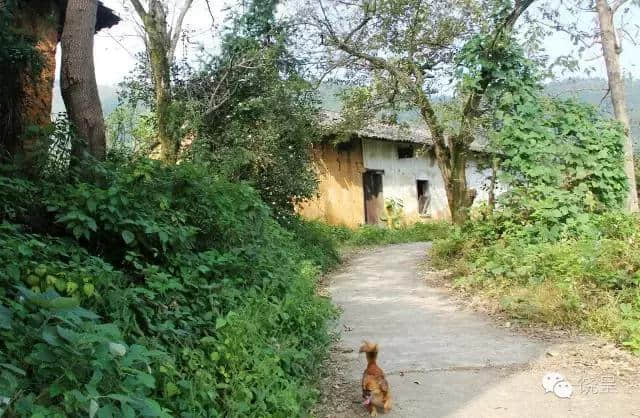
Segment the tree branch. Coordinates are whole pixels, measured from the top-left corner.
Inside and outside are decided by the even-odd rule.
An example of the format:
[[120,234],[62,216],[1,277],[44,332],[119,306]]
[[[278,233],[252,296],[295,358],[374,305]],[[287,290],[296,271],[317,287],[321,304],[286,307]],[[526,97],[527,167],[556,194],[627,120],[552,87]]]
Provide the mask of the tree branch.
[[513,27],[517,21],[520,17],[535,0],[517,0],[514,7],[513,11],[509,14],[505,20],[503,26],[498,30],[500,31],[505,30],[509,32],[513,29]]
[[[364,52],[351,45],[349,40],[370,21],[371,17],[366,15],[361,22],[342,39],[337,35],[329,20],[322,0],[318,0],[324,21],[319,23],[325,27],[329,40],[339,49],[345,52],[351,56],[367,62],[375,69],[386,71],[396,80],[412,91],[416,98],[423,119],[428,126],[432,134],[434,142],[441,153],[448,153],[443,129],[438,121],[433,107],[428,97],[422,89],[424,80],[422,75],[414,62],[410,63],[410,74],[403,73],[398,66],[384,59]],[[412,73],[416,80],[411,79]]]
[[175,26],[171,28],[172,34],[170,43],[169,58],[170,63],[173,60],[175,52],[176,47],[179,40],[182,29],[183,22],[186,15],[194,0],[185,0],[185,1],[176,21]]
[[[481,80],[480,90],[471,92],[463,108],[460,123],[460,130],[455,140],[466,142],[470,142],[474,139],[469,133],[468,123],[470,118],[477,110],[483,95],[488,86],[488,81]],[[514,9],[506,18],[503,23],[496,28],[493,38],[492,47],[505,32],[511,32],[518,19],[535,0],[517,0]]]
[[343,42],[350,42],[351,39],[355,33],[359,31],[371,20],[371,16],[369,15],[365,15],[364,19],[362,20],[360,24],[355,27],[346,37]]
[[215,29],[215,18],[211,8],[210,2],[209,0],[205,0],[205,3],[207,7],[209,15],[210,15],[212,23],[212,29]]
[[131,2],[135,10],[140,17],[140,18],[144,20],[146,18],[147,14],[143,6],[140,2],[139,0],[131,0]]
[[602,106],[603,101],[608,97],[611,91],[611,89],[612,88],[608,87],[606,92],[600,101],[599,106]]
[[628,2],[630,0],[619,0],[615,2],[610,6],[611,10],[611,14],[614,15],[620,6],[621,6]]

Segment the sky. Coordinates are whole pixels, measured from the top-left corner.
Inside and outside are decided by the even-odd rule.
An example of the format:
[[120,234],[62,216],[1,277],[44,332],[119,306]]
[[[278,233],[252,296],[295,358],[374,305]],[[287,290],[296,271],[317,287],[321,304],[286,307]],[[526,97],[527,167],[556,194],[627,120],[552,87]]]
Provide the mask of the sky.
[[[116,85],[134,69],[137,60],[136,55],[144,50],[144,45],[142,39],[139,35],[138,20],[128,0],[102,0],[104,5],[114,10],[122,20],[119,24],[109,29],[100,31],[94,38],[94,55],[97,83],[101,85]],[[195,0],[186,17],[183,26],[188,35],[188,39],[183,39],[176,51],[176,58],[181,58],[186,53],[190,54],[197,51],[202,44],[208,51],[216,52],[218,36],[225,14],[225,9],[229,0],[210,0],[211,10],[215,21],[212,26],[211,16],[204,0]],[[168,0],[173,4],[181,6],[184,0]],[[58,64],[60,56],[60,50],[58,46]],[[146,0],[141,1],[146,7]]]
[[[129,0],[102,0],[105,5],[113,9],[124,20],[115,27],[102,31],[96,35],[94,53],[97,81],[99,85],[117,85],[134,68],[136,61],[135,54],[141,52],[144,48]],[[193,5],[186,17],[184,27],[188,34],[188,42],[181,42],[176,54],[177,58],[183,57],[185,53],[193,55],[201,44],[207,51],[215,52],[218,46],[219,33],[226,13],[225,10],[233,0],[209,0],[215,21],[213,25],[205,0],[195,0]],[[624,41],[621,61],[625,74],[640,79],[640,44],[634,45],[628,41]],[[567,34],[556,34],[543,43],[551,59],[577,49],[571,42]],[[586,53],[581,61],[582,66],[593,66],[597,69],[591,76],[605,77],[606,73],[599,46]],[[640,22],[640,10],[636,10],[625,16],[628,22]],[[640,34],[637,24],[631,27],[630,34],[640,42]],[[586,15],[582,20],[584,25],[590,25],[597,15]],[[168,0],[173,4],[181,5],[184,0]],[[572,74],[559,75],[559,77],[568,77]],[[295,0],[289,0],[289,2],[295,4]]]

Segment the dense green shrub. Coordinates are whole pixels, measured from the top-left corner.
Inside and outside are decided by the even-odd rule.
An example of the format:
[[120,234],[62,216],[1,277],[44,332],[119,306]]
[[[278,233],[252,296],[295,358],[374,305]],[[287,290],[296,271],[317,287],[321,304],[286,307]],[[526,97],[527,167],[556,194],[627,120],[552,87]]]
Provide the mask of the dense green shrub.
[[[213,178],[204,168],[186,162],[173,167],[144,159],[137,161],[114,161],[96,165],[95,182],[73,177],[70,181],[29,181],[0,176],[1,221],[0,236],[0,372],[0,407],[9,416],[210,416],[233,416],[304,415],[316,395],[308,380],[313,375],[329,344],[326,321],[334,314],[329,302],[316,296],[314,280],[321,268],[327,268],[337,261],[332,239],[300,220],[289,231],[280,226],[254,189]],[[34,227],[30,213],[35,209],[41,224]],[[316,232],[300,239],[303,230]]]
[[626,195],[627,185],[626,177],[622,166],[624,134],[619,124],[600,115],[594,107],[570,101],[563,101],[540,98],[528,98],[502,117],[500,130],[492,137],[491,146],[499,155],[500,181],[510,187],[499,199],[499,209],[495,225],[508,235],[519,234],[525,239],[551,240],[562,237],[589,234],[589,213],[597,213],[620,208]]
[[448,236],[450,232],[454,230],[449,222],[441,221],[418,222],[410,225],[403,225],[393,229],[387,227],[375,225],[363,225],[354,229],[342,226],[334,226],[321,221],[302,220],[296,217],[286,223],[288,229],[293,231],[302,245],[302,249],[307,252],[307,259],[316,260],[316,264],[329,268],[339,260],[338,247],[361,247],[414,242],[431,241]]
[[312,261],[326,271],[328,269],[336,265],[340,260],[340,255],[338,249],[340,242],[345,239],[345,234],[350,234],[349,229],[330,226],[325,223],[318,221],[305,220],[298,216],[288,218],[284,223],[287,229],[291,231],[297,238],[301,249],[305,253],[305,258]]
[[[224,24],[219,55],[204,50],[196,67],[185,61],[173,67],[172,101],[169,121],[171,134],[185,145],[183,157],[208,165],[209,170],[234,183],[245,182],[251,185],[282,222],[292,214],[296,203],[313,196],[317,186],[316,173],[312,166],[312,144],[321,139],[319,102],[313,85],[303,77],[303,66],[289,51],[291,25],[276,14],[278,1],[244,1],[241,6],[228,8],[230,18]],[[147,59],[143,57],[134,74],[123,83],[122,97],[127,103],[119,107],[109,121],[110,139],[123,142],[144,142],[134,147],[146,148],[153,142],[153,115],[136,115],[139,103],[151,108],[155,105],[151,70],[145,64]]]

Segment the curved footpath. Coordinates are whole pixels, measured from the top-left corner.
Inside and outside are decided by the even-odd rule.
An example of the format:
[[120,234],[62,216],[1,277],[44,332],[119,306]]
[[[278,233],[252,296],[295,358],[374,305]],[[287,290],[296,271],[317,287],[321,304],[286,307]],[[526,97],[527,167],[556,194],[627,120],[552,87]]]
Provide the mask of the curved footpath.
[[[364,338],[380,344],[379,363],[388,376],[394,400],[393,410],[386,416],[396,417],[640,417],[640,391],[637,386],[624,384],[620,366],[611,366],[610,370],[594,369],[600,374],[591,374],[588,362],[580,362],[580,351],[568,352],[569,346],[530,337],[509,328],[501,327],[484,314],[461,308],[453,301],[447,291],[429,285],[423,272],[428,243],[413,243],[381,247],[358,254],[330,278],[329,291],[333,300],[343,311],[338,327],[340,336],[328,366],[332,370],[318,415],[334,417],[352,417],[367,416],[360,402],[360,379],[366,360],[356,351]],[[560,398],[552,392],[545,393],[541,379],[548,372],[559,372],[573,385],[573,393],[569,399]]]

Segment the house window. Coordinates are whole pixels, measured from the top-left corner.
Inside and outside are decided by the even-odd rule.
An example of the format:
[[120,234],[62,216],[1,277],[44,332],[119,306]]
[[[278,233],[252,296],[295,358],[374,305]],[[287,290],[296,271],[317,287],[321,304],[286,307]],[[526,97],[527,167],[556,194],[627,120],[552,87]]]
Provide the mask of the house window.
[[349,152],[353,150],[355,143],[355,141],[350,139],[351,140],[346,141],[338,142],[336,146],[337,151]]
[[412,145],[399,145],[397,149],[398,153],[398,158],[402,159],[407,158],[413,158],[414,156],[414,149]]
[[418,212],[420,216],[428,216],[429,214],[430,202],[431,198],[429,188],[429,180],[417,180],[417,185],[418,207]]

